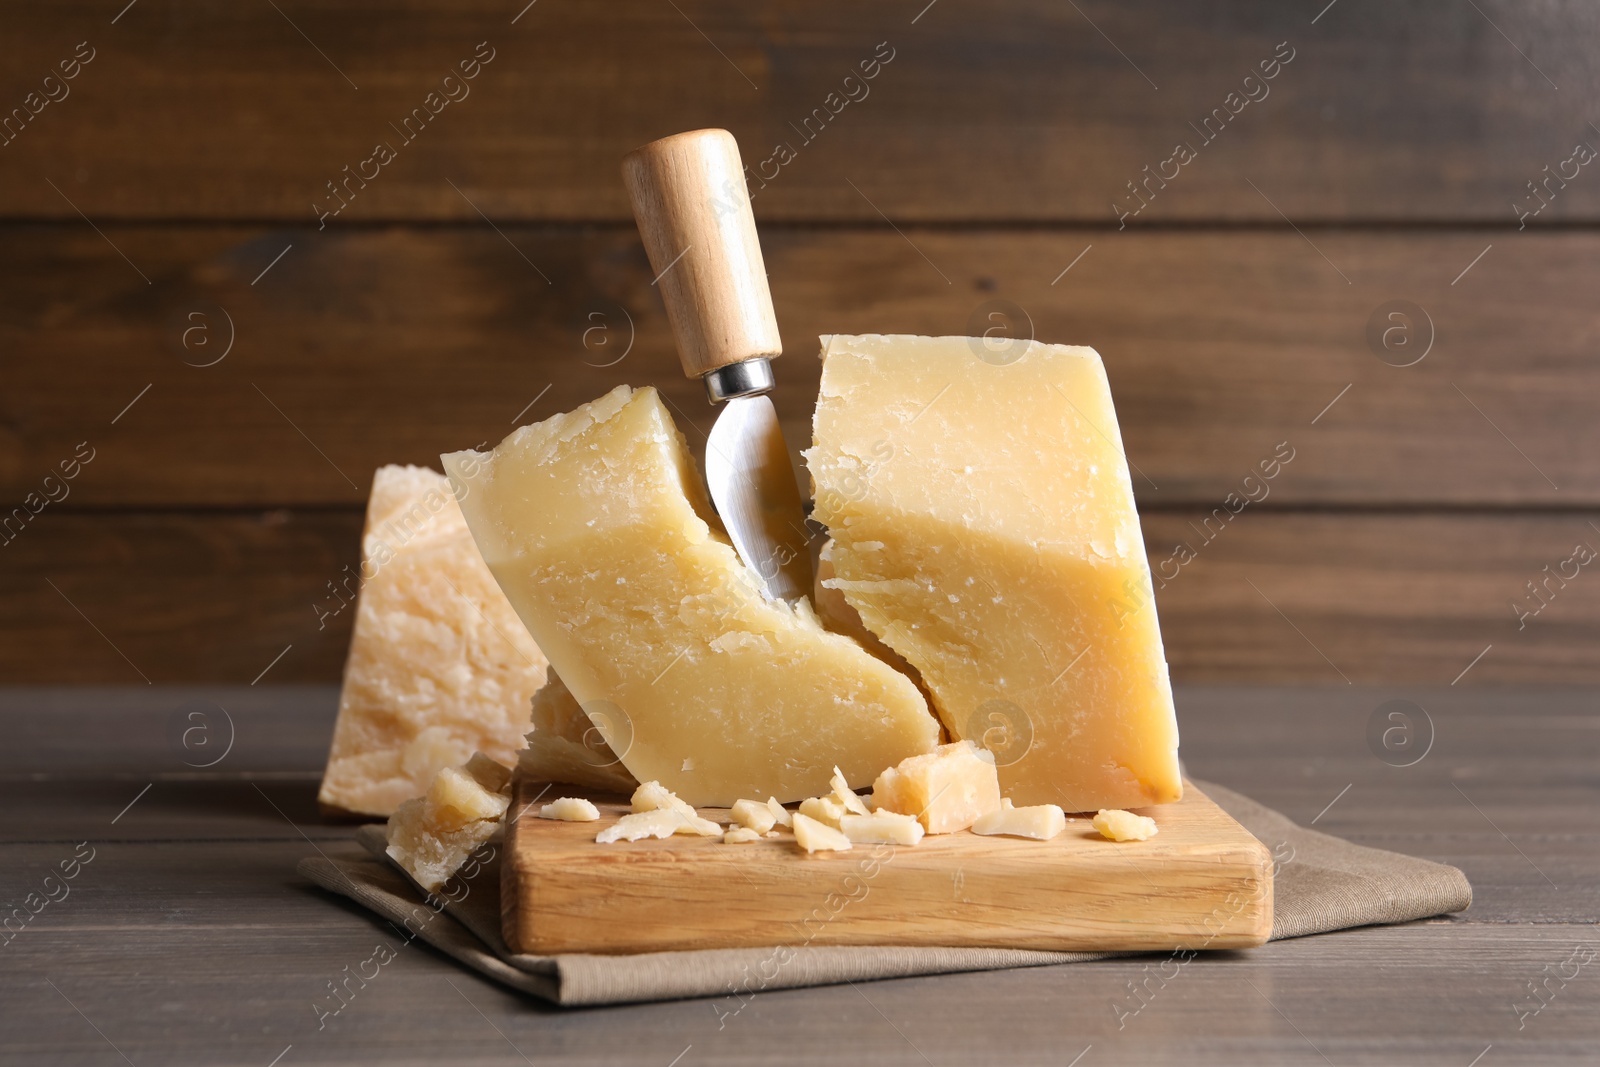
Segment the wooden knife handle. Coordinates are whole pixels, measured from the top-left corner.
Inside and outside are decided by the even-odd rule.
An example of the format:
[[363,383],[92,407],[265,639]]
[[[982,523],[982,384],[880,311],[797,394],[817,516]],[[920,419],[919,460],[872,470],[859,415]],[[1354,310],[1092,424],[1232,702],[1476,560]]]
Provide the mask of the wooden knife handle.
[[703,129],[663,138],[636,149],[623,159],[623,175],[641,235],[661,292],[686,375],[696,379],[717,368],[756,357],[772,358],[781,354],[781,343],[737,145],[727,130]]

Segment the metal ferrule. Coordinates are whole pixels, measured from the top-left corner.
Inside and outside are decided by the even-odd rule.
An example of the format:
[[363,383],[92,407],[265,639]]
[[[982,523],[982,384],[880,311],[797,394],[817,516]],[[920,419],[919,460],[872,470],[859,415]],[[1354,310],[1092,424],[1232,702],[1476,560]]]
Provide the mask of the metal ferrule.
[[763,394],[772,390],[775,383],[770,360],[766,357],[756,357],[721,367],[706,373],[703,378],[709,400],[713,405],[739,397]]

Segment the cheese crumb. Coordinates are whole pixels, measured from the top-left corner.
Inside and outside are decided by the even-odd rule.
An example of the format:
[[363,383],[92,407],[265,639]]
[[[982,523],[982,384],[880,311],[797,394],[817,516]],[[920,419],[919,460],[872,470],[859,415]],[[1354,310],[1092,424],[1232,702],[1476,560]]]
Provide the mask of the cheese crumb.
[[760,840],[762,834],[750,828],[742,826],[730,826],[722,837],[723,843],[730,844],[751,843]]
[[767,806],[774,816],[775,824],[787,827],[792,827],[792,817],[785,807],[773,797],[768,797]]
[[852,848],[851,842],[841,831],[809,817],[803,813],[796,813],[793,817],[795,835],[798,845],[808,853],[820,851],[844,851]]
[[982,835],[1003,835],[1042,840],[1050,840],[1062,832],[1066,825],[1065,813],[1060,806],[1052,804],[1020,807],[1011,806],[1008,802],[1003,802],[1003,808],[979,817],[972,826],[972,832]]
[[585,822],[598,820],[599,812],[595,805],[587,799],[570,797],[562,797],[541,807],[536,815],[540,818],[561,821]]
[[850,787],[847,780],[839,767],[835,765],[833,775],[830,781],[830,785],[834,796],[845,808],[848,812],[858,815],[869,815],[869,810],[864,802]]
[[609,844],[620,840],[635,841],[647,838],[665,839],[677,834],[712,837],[721,837],[725,831],[718,823],[665,807],[652,810],[632,813],[622,817],[614,824],[600,831],[596,837],[596,843]]
[[763,834],[771,830],[777,819],[767,805],[758,801],[742,799],[735,802],[730,811],[731,820],[740,827],[747,828],[759,834]]
[[930,834],[950,833],[968,828],[981,816],[1002,808],[997,769],[992,752],[979,748],[970,739],[941,746],[931,753],[910,757],[879,775],[873,786],[874,807],[917,817]]
[[1101,809],[1091,822],[1094,828],[1104,837],[1114,841],[1145,840],[1155,835],[1158,831],[1157,823],[1151,818],[1137,815],[1127,811],[1118,809]]
[[692,817],[696,814],[695,809],[657,781],[652,780],[641,784],[634,792],[631,799],[631,805],[633,813],[639,813],[662,809],[678,811]]
[[799,813],[834,829],[838,829],[841,819],[847,812],[845,805],[833,796],[806,798],[799,806]]
[[885,843],[901,845],[916,845],[921,841],[925,833],[924,827],[914,816],[881,810],[870,814],[847,814],[842,817],[840,827],[842,833],[853,843]]

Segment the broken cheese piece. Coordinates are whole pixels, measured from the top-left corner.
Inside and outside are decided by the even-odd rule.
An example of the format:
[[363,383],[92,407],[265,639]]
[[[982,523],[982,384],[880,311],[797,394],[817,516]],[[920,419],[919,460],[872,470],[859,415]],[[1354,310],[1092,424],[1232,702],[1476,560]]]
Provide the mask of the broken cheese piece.
[[587,799],[568,797],[563,797],[542,806],[536,815],[540,818],[562,821],[594,821],[599,819],[599,812],[595,805]]
[[1092,825],[1103,837],[1115,841],[1144,841],[1157,834],[1158,826],[1152,818],[1135,814],[1124,810],[1100,810],[1092,820]]
[[695,809],[657,781],[652,780],[641,784],[633,793],[631,799],[631,809],[634,814],[656,810],[674,810],[691,817],[696,815]]
[[669,808],[660,808],[622,816],[618,821],[597,834],[595,842],[605,844],[621,841],[636,841],[648,838],[666,839],[676,834],[710,837],[721,837],[725,830],[717,823]]
[[970,741],[961,741],[942,746],[932,753],[909,758],[879,775],[873,787],[873,806],[917,818],[930,834],[950,833],[968,828],[980,817],[1003,807],[993,754]]
[[974,833],[982,835],[1005,835],[1041,840],[1051,840],[1065,830],[1066,824],[1065,812],[1057,805],[1048,804],[1020,807],[1005,805],[1000,809],[979,817],[971,828]]
[[476,752],[464,766],[441,769],[423,795],[403,802],[388,819],[386,854],[404,869],[425,891],[436,892],[466,861],[471,854],[496,834],[509,803],[510,769]]
[[776,817],[767,805],[757,801],[742,799],[734,803],[730,811],[730,816],[733,822],[739,826],[750,829],[759,835],[770,831],[776,823]]
[[767,801],[767,807],[773,815],[776,824],[787,828],[792,826],[792,816],[782,804],[777,801],[775,797],[769,797]]
[[844,776],[842,771],[835,767],[830,783],[832,795],[848,812],[859,815],[869,815],[869,810],[864,802],[851,788]]
[[748,827],[740,826],[730,826],[723,835],[723,843],[730,844],[752,843],[758,841],[762,838],[762,833]]
[[[442,457],[482,555],[525,624],[621,761],[638,780],[657,779],[694,804],[722,806],[763,791],[793,801],[823,790],[835,763],[856,779],[937,744],[939,729],[916,685],[847,637],[825,630],[806,601],[772,601],[737,555],[710,506],[688,448],[655,390],[622,387],[576,410],[517,430],[490,453],[460,452]],[[613,709],[612,722],[595,714],[598,707]]]
[[869,814],[846,814],[841,818],[840,829],[852,843],[885,843],[901,845],[915,845],[921,841],[925,833],[924,826],[914,817],[883,809]]
[[813,819],[802,813],[797,813],[793,816],[795,836],[798,845],[809,854],[819,851],[843,851],[852,849],[851,841],[839,830]]
[[[531,731],[526,736],[526,746],[518,755],[518,772],[525,780],[559,782],[577,785],[603,793],[631,793],[638,783],[616,757],[593,722],[554,671],[549,671],[546,683],[532,698],[530,712]],[[606,709],[599,708],[596,715],[604,717]]]
[[815,517],[830,530],[828,555],[837,576],[823,584],[841,591],[869,629],[916,668],[949,732],[996,750],[1005,789],[1021,804],[1059,803],[1069,810],[1165,803],[1181,798],[1178,734],[1145,550],[1109,387],[1099,356],[1091,349],[1017,340],[996,351],[983,338],[837,335],[826,338],[813,447],[805,453],[815,486]]
[[475,750],[507,763],[514,761],[528,727],[529,698],[545,683],[546,662],[482,560],[446,478],[427,468],[385,465],[374,473],[361,543],[360,585],[333,739],[318,799],[325,807],[358,814],[388,816],[404,801],[422,794],[438,771],[465,763]]

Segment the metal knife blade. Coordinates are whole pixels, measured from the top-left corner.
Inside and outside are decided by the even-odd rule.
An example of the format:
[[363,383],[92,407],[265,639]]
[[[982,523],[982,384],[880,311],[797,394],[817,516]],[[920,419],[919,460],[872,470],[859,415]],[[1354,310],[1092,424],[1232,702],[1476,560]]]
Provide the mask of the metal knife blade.
[[799,491],[773,404],[767,395],[739,397],[726,401],[707,439],[705,470],[710,496],[741,558],[759,578],[770,597],[788,600],[811,595],[812,577],[809,537]]

